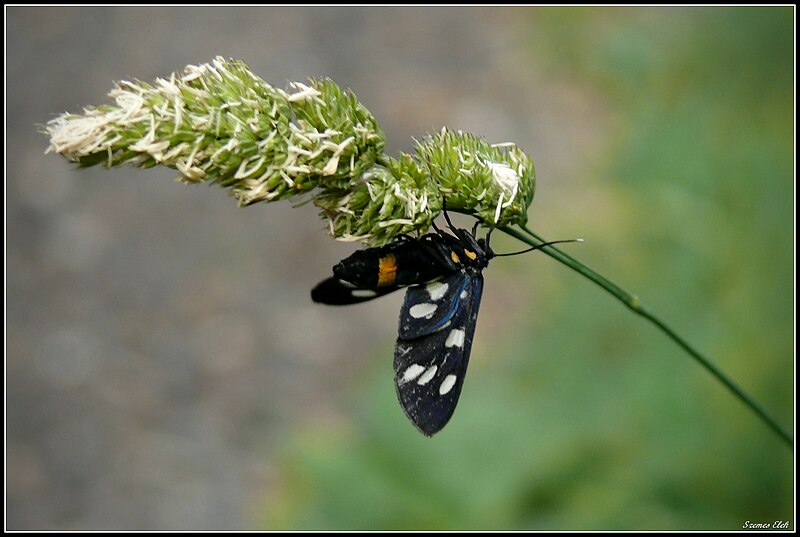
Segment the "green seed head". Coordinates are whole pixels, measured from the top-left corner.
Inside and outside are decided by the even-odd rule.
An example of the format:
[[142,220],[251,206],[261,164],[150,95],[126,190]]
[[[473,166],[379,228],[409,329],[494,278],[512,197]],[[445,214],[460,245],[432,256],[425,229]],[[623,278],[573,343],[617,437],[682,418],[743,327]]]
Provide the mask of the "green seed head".
[[415,155],[402,154],[397,160],[384,155],[385,137],[378,122],[350,91],[344,91],[329,79],[290,84],[286,91],[273,87],[253,73],[244,62],[217,57],[212,63],[189,67],[153,83],[120,81],[109,94],[116,104],[85,108],[82,114],[62,114],[45,126],[51,142],[50,149],[83,167],[101,164],[110,167],[128,163],[140,167],[165,166],[178,170],[181,182],[213,182],[229,188],[241,205],[306,196],[318,206],[334,237],[377,245],[390,242],[402,234],[425,233],[446,202],[449,209],[472,214],[489,227],[524,222],[535,188],[533,162],[512,144],[492,145],[476,136],[444,129],[418,143]]

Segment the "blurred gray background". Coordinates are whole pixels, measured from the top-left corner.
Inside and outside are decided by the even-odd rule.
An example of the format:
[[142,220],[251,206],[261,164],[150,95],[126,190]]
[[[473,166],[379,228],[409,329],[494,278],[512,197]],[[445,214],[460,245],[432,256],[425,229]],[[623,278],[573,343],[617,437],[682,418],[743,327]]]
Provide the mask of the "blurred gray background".
[[[706,273],[653,273],[644,260],[659,248],[679,248],[691,265],[723,270],[701,248],[725,231],[709,220],[705,238],[680,247],[681,209],[660,220],[635,206],[641,201],[612,163],[623,139],[624,114],[613,103],[614,77],[594,85],[579,77],[607,67],[599,60],[571,74],[568,35],[545,33],[576,17],[604,37],[616,31],[615,24],[637,24],[637,40],[619,45],[637,51],[657,27],[666,50],[684,26],[702,27],[688,10],[561,10],[460,8],[7,8],[7,528],[19,530],[330,528],[637,528],[735,527],[738,515],[685,516],[672,488],[641,509],[628,525],[592,514],[602,486],[568,507],[555,500],[564,518],[536,516],[552,504],[521,488],[508,505],[541,505],[529,513],[456,524],[446,518],[393,516],[360,522],[343,514],[362,505],[355,499],[330,519],[312,498],[340,496],[323,487],[326,466],[314,466],[336,441],[375,443],[360,423],[374,419],[403,438],[418,435],[401,414],[391,390],[391,358],[401,295],[339,311],[311,304],[308,290],[357,246],[331,241],[313,207],[293,208],[286,202],[240,209],[221,188],[178,184],[171,169],[77,169],[57,155],[44,155],[48,143],[39,126],[59,113],[106,102],[113,80],[135,78],[147,81],[221,55],[242,59],[272,85],[324,75],[353,90],[385,128],[389,154],[412,150],[413,139],[446,126],[479,134],[494,142],[514,141],[535,157],[538,185],[530,219],[535,230],[550,238],[586,237],[588,244],[575,252],[593,267],[657,302],[656,307],[743,379],[759,379],[746,358],[730,363],[726,335],[732,326],[705,316],[696,324],[686,312],[738,306],[737,288],[747,295],[747,280],[719,291]],[[584,391],[604,370],[619,373],[628,362],[658,363],[646,376],[664,380],[659,402],[679,407],[672,422],[657,408],[645,420],[655,430],[665,421],[692,430],[679,452],[708,452],[708,435],[722,434],[708,423],[745,422],[746,445],[777,460],[768,494],[786,498],[786,450],[678,350],[661,342],[621,307],[542,255],[496,261],[488,273],[474,360],[464,400],[483,375],[502,370],[526,392],[573,378],[572,393]],[[578,407],[597,411],[582,417],[578,408],[561,415],[551,437],[570,445],[598,446],[624,460],[660,442],[637,430],[646,416],[620,418],[621,409],[648,407],[642,399],[650,384],[628,391],[645,377],[629,371],[615,388],[598,382]],[[745,384],[761,397],[776,391],[768,406],[783,409],[782,423],[791,418],[790,309],[783,300],[771,314],[752,310],[747,315],[782,320],[775,327],[780,353],[749,347],[773,376]],[[526,343],[507,345],[524,333],[545,341],[550,316],[563,332],[536,359],[570,368],[527,385],[523,363],[506,358],[513,352],[525,354]],[[475,428],[459,445],[478,442],[483,457],[503,459],[503,432]],[[683,278],[688,290],[712,286],[721,303],[671,300],[669,289]],[[650,201],[705,214],[687,189],[653,194]],[[565,411],[551,393],[549,405],[514,409],[508,425]],[[482,399],[475,391],[473,406],[463,401],[450,428],[469,427]],[[782,247],[791,255],[791,211],[775,209]],[[588,423],[636,440],[604,443],[591,432],[572,437]],[[419,439],[419,462],[437,460],[437,440]],[[531,453],[530,464],[545,460],[565,450],[558,443]],[[624,68],[650,73],[636,55],[619,54]],[[501,481],[475,478],[464,487],[488,491]],[[569,317],[562,304],[582,305],[598,313]],[[731,237],[724,259],[747,263]],[[791,282],[781,270],[779,296],[791,291]],[[636,175],[648,175],[647,164],[628,161]],[[518,249],[512,240],[497,240],[497,251]],[[356,490],[366,481],[341,468]],[[600,317],[620,328],[586,327]],[[586,338],[587,345],[571,354],[569,341]],[[726,409],[705,419],[701,407]],[[593,452],[586,457],[602,466],[605,459]],[[658,232],[638,234],[653,223]]]

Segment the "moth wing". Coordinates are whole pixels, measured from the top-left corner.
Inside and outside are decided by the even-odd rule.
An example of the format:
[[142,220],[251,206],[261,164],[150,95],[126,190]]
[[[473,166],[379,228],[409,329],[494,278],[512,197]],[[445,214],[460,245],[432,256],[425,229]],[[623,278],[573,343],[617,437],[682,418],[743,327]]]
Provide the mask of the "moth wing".
[[400,339],[410,339],[433,333],[444,328],[452,319],[460,305],[464,302],[471,280],[469,275],[460,271],[426,284],[409,287],[401,309],[398,335]]
[[[423,286],[409,287],[400,320],[401,334],[397,340],[394,362],[396,392],[401,405],[406,415],[423,434],[430,436],[442,429],[452,417],[460,395],[468,364],[483,287],[483,278],[481,274],[471,275],[458,273],[442,281],[455,285],[447,298],[440,301],[441,306],[447,305],[448,314],[439,316],[437,322],[422,328],[417,324],[418,318],[406,317],[425,291]],[[402,329],[404,321],[419,329],[409,337],[404,337]]]
[[354,286],[343,280],[332,277],[321,282],[311,290],[311,297],[314,302],[332,305],[346,305],[355,304],[371,300],[398,290],[400,286],[393,285],[389,286],[370,288],[359,288]]

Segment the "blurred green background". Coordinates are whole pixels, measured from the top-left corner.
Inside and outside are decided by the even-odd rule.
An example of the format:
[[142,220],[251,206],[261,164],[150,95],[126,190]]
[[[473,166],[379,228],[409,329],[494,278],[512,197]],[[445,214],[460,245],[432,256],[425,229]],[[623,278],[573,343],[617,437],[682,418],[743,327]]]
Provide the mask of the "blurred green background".
[[[539,182],[529,225],[547,238],[584,237],[568,251],[640,298],[765,405],[788,430],[794,422],[793,288],[794,201],[793,8],[225,8],[7,8],[7,524],[9,529],[308,529],[738,530],[746,522],[793,521],[793,452],[677,347],[598,288],[541,253],[495,260],[489,268],[468,378],[452,423],[432,439],[421,437],[401,413],[392,384],[392,350],[401,296],[339,311],[310,304],[307,291],[355,247],[327,240],[312,208],[282,204],[239,210],[223,191],[173,184],[169,170],[75,170],[59,157],[42,155],[47,142],[34,128],[60,112],[103,102],[113,79],[155,77],[221,55],[240,57],[272,84],[324,75],[352,89],[385,127],[390,153],[411,149],[411,140],[444,125],[482,135],[493,142],[514,141],[535,157]],[[496,251],[519,249],[512,239],[496,240]]]

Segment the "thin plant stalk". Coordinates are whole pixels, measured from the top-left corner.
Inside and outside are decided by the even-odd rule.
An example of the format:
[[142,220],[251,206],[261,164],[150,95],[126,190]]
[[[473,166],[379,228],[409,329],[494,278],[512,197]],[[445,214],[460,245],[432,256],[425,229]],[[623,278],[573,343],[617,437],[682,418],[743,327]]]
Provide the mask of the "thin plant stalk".
[[[584,276],[614,296],[633,312],[649,321],[686,352],[708,371],[753,412],[771,429],[780,437],[789,448],[793,448],[793,439],[763,408],[753,397],[748,394],[711,361],[691,345],[657,316],[642,304],[638,297],[628,292],[561,250],[553,246],[543,246],[541,251]],[[538,246],[547,241],[525,226],[520,226],[520,230],[509,227],[499,228],[505,233],[531,246]]]
[[[445,193],[451,211],[469,214],[536,248],[546,241],[523,225],[536,188],[533,160],[513,143],[492,144],[471,134],[445,129],[417,143],[414,155],[404,154],[397,160],[384,156],[385,138],[377,121],[353,94],[327,79],[291,84],[287,92],[273,87],[252,72],[244,62],[219,57],[207,64],[186,67],[183,72],[152,83],[120,81],[110,93],[117,105],[85,108],[82,114],[61,114],[46,125],[52,150],[83,167],[101,164],[111,167],[129,163],[145,168],[160,165],[179,170],[181,181],[218,183],[231,189],[241,205],[310,196],[336,238],[379,246],[410,233],[426,231],[445,205]],[[650,321],[702,365],[792,447],[794,441],[759,404],[631,294],[557,248],[547,245],[542,251],[596,283],[636,313]]]

